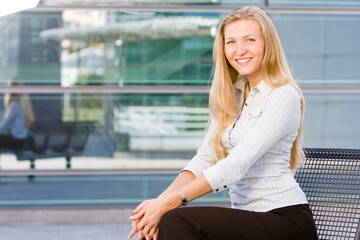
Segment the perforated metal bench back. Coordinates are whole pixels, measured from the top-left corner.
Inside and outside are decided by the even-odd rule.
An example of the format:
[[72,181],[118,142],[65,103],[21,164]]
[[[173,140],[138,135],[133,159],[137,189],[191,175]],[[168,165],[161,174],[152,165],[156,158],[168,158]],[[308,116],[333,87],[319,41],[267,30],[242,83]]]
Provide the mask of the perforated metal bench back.
[[306,194],[311,208],[313,212],[320,240],[321,239],[353,239],[360,240],[359,226],[360,214],[360,150],[352,149],[305,149],[305,152],[307,160],[305,165],[297,172],[295,177]]

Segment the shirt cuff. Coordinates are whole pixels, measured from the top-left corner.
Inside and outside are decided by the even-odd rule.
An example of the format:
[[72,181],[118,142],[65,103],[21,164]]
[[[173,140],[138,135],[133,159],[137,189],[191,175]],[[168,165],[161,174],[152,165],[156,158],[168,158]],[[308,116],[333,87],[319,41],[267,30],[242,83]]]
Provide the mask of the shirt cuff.
[[217,193],[222,191],[228,188],[227,184],[225,184],[225,177],[222,170],[221,169],[218,165],[213,165],[215,166],[210,167],[203,171],[203,174],[207,180],[211,187],[214,193]]

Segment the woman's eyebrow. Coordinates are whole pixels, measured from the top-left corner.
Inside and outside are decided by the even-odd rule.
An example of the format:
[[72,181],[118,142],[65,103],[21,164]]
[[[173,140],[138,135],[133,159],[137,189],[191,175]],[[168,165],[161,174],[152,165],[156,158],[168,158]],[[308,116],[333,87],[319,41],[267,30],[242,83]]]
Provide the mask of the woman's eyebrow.
[[[256,37],[256,35],[254,34],[247,34],[243,36],[240,37],[243,38],[252,37]],[[233,36],[227,36],[229,37],[225,36],[224,39],[233,39],[237,38]]]

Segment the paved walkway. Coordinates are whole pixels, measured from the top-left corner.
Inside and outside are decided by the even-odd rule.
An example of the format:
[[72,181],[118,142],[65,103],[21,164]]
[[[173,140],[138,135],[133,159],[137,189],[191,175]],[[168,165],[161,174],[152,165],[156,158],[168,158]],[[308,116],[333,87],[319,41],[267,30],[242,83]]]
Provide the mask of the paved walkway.
[[131,223],[129,219],[131,215],[132,208],[43,208],[20,208],[16,209],[0,209],[0,240],[118,240],[127,239],[127,236],[131,229]]
[[128,224],[100,224],[96,225],[60,225],[52,226],[54,225],[38,226],[5,226],[0,227],[0,240],[123,240],[127,239],[127,236],[131,229],[131,226]]

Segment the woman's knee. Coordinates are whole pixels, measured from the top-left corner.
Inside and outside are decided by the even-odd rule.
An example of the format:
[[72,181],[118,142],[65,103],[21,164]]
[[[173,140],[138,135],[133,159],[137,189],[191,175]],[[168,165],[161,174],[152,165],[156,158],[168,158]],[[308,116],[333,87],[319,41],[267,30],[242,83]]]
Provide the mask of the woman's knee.
[[179,224],[182,218],[182,214],[180,213],[179,212],[180,209],[174,209],[169,211],[163,215],[160,221],[160,227],[162,226],[166,226],[170,225],[170,226],[174,224]]

